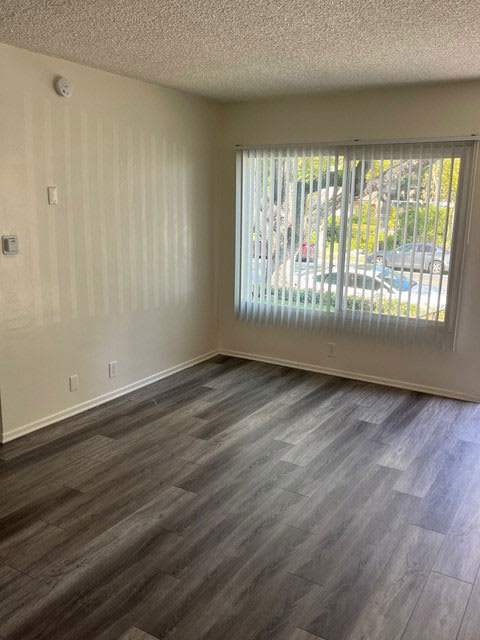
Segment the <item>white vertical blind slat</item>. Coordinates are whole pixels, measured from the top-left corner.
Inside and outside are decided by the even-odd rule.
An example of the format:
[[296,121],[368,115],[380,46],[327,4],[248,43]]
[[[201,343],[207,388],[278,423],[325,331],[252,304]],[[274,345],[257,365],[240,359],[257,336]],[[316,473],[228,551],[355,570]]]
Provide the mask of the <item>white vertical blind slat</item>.
[[[349,188],[350,188],[347,213],[347,228],[346,239],[347,245],[345,255],[345,273],[350,274],[351,253],[352,251],[353,229],[353,224],[355,201],[355,185],[357,173],[357,150],[355,147],[352,151],[352,156],[349,162],[351,166],[350,172],[350,183]],[[347,280],[344,284],[344,298],[346,298],[348,291],[348,277]],[[345,319],[345,313],[342,321],[342,323]]]
[[[362,194],[360,194],[357,210],[357,215],[358,219],[357,224],[357,230],[355,262],[355,269],[353,275],[354,290],[353,295],[353,301],[351,316],[351,329],[353,329],[356,316],[356,306],[355,301],[358,270],[360,255],[361,231],[363,215],[363,203]],[[361,157],[360,184],[362,186],[365,178],[365,148],[362,146]]]
[[318,151],[318,158],[317,189],[317,207],[315,229],[315,245],[313,263],[314,261],[313,268],[312,305],[312,311],[310,317],[310,327],[313,328],[315,318],[317,313],[321,313],[322,309],[322,304],[321,299],[318,308],[316,302],[319,254],[319,241],[321,217],[321,198],[323,179],[323,156],[321,151]]
[[[326,301],[326,309],[325,314],[327,322],[330,311],[329,294],[325,298],[324,294],[325,278],[325,269],[327,249],[327,237],[328,215],[329,185],[330,187],[330,152],[328,151],[325,155],[326,166],[324,199],[323,206],[323,236],[322,243],[321,266],[320,295],[320,304],[323,309],[325,299]],[[321,215],[321,211],[319,211],[319,216]]]
[[269,228],[267,238],[267,245],[266,249],[267,253],[267,270],[266,293],[267,298],[266,319],[268,319],[270,315],[272,306],[272,269],[273,267],[272,254],[274,243],[274,216],[275,172],[275,154],[273,150],[270,153],[270,161],[269,182],[270,186],[269,191]]
[[280,277],[279,271],[280,267],[281,232],[281,227],[282,209],[281,205],[282,199],[283,174],[282,159],[281,154],[277,154],[277,170],[276,193],[276,222],[275,231],[276,245],[274,250],[274,244],[272,239],[271,249],[272,253],[275,249],[275,273],[274,296],[273,309],[274,321],[277,317],[279,281]]
[[[311,251],[312,227],[313,194],[314,155],[314,152],[312,148],[310,156],[310,167],[309,190],[309,198],[308,211],[307,226],[306,249],[306,270],[305,279],[307,292],[310,287],[310,273]],[[304,301],[304,307],[303,324],[305,327],[307,314],[308,296],[309,295],[305,294]],[[313,304],[313,297],[312,299],[312,306]]]
[[[385,217],[383,231],[383,238],[382,264],[385,268],[386,262],[388,233],[388,226],[390,214],[392,184],[393,166],[393,147],[390,145],[389,163],[387,185],[387,195],[385,209]],[[384,316],[383,303],[383,299],[385,283],[385,269],[384,267],[381,272],[380,280],[379,307],[379,312],[377,315],[376,332],[377,336],[380,328],[380,321]],[[393,283],[393,276],[390,279],[391,286]]]
[[[245,184],[245,182],[242,178],[243,166],[242,152],[237,151],[236,156],[236,215],[235,238],[235,269],[236,273],[240,272],[242,261],[240,253],[241,251],[242,225],[241,207],[242,197],[242,183]],[[235,290],[234,294],[235,306],[235,317],[239,317],[241,300],[240,290],[241,282],[241,278],[235,278]]]
[[[348,222],[348,210],[345,208],[348,201],[348,196],[347,191],[349,183],[350,170],[349,165],[349,160],[343,156],[343,165],[341,183],[341,198],[338,211],[338,230],[337,273],[337,297],[335,307],[335,317],[334,319],[336,327],[340,326],[340,321],[344,312],[344,289],[345,267],[346,255],[345,257],[346,229]],[[337,196],[335,199],[335,230],[337,226]],[[337,164],[339,159],[337,155]],[[348,279],[348,270],[346,273]]]
[[[412,236],[412,246],[409,269],[409,279],[412,280],[414,267],[415,258],[417,251],[417,245],[418,217],[419,210],[420,190],[419,186],[421,178],[423,157],[423,146],[420,151],[418,162],[415,201],[414,226]],[[412,286],[408,290],[406,313],[406,317],[410,318],[410,308],[412,296]],[[407,322],[404,326],[405,332],[407,327]]]
[[293,302],[294,278],[295,256],[295,242],[297,227],[297,205],[298,183],[297,179],[298,169],[298,152],[296,149],[293,157],[293,162],[291,178],[292,182],[292,225],[290,237],[290,254],[289,277],[288,306],[288,321],[291,321],[292,316]]
[[253,271],[254,289],[253,299],[255,304],[252,307],[252,316],[255,321],[258,317],[259,313],[259,290],[260,268],[260,211],[262,186],[261,165],[261,158],[262,152],[256,152],[255,171],[255,225],[254,248],[254,267]]
[[[371,157],[369,173],[370,173],[368,187],[367,221],[366,234],[366,250],[368,251],[369,246],[371,214],[373,175],[374,171],[373,167],[374,163],[374,151],[372,147],[371,153]],[[365,275],[365,271],[362,271],[362,284],[360,312],[360,322],[363,323],[365,302],[365,286],[366,282]],[[355,279],[355,285],[354,298],[355,300],[357,283]]]
[[388,333],[388,329],[390,325],[393,293],[394,273],[394,269],[393,260],[395,260],[397,248],[397,237],[399,218],[399,206],[401,190],[402,180],[403,159],[404,153],[404,148],[402,145],[400,152],[398,167],[397,181],[396,200],[393,237],[392,258],[392,262],[389,281],[389,295],[388,310],[385,328],[385,332]]
[[[346,241],[347,245],[345,255],[345,271],[346,277],[343,284],[343,299],[346,300],[348,295],[348,279],[351,272],[351,258],[353,234],[354,207],[355,201],[355,189],[357,165],[357,148],[352,149],[352,155],[349,161],[350,167],[348,200],[346,213],[347,219]],[[346,311],[346,306],[344,303],[342,313],[342,328],[344,328],[347,316]]]
[[[425,265],[428,269],[429,265],[425,262],[429,215],[431,191],[433,160],[430,156],[428,168],[427,187],[425,202],[424,225],[422,240],[421,261],[421,265]],[[420,272],[418,284],[417,302],[416,303],[417,306],[415,316],[415,328],[418,329],[418,322],[420,315],[422,291],[424,268],[420,268]],[[432,263],[433,259],[434,254],[432,254]],[[432,271],[431,266],[430,269]]]
[[301,183],[300,204],[297,210],[298,218],[298,243],[296,256],[297,270],[297,292],[295,306],[295,321],[298,323],[300,303],[300,292],[302,289],[302,275],[303,253],[302,249],[303,241],[304,216],[305,200],[305,192],[306,188],[305,184],[306,178],[306,153],[303,149],[301,161],[302,166],[301,179]]
[[[437,245],[438,221],[442,185],[442,181],[444,162],[443,156],[438,162],[439,166],[438,181],[437,191],[435,205],[435,212],[434,227],[432,241],[435,252]],[[426,309],[426,318],[429,319],[430,305],[433,281],[433,269],[430,270],[428,289]]]
[[262,184],[261,203],[260,232],[261,236],[260,241],[259,279],[259,306],[258,304],[259,319],[262,319],[265,311],[265,297],[266,263],[266,249],[265,245],[266,235],[267,207],[268,209],[267,192],[268,153],[264,150],[262,157]]
[[[379,247],[379,239],[381,220],[382,194],[383,188],[384,166],[384,147],[382,146],[380,153],[379,178],[376,201],[377,202],[375,210],[374,223],[374,235],[375,239],[374,243],[374,247]],[[375,288],[373,285],[375,281],[374,276],[372,275],[372,286],[370,291],[369,312],[368,320],[370,329],[372,324],[374,302]],[[376,274],[376,264],[374,261],[374,268],[373,275]],[[372,171],[374,174],[374,167],[372,167]],[[367,274],[365,274],[365,281],[367,278]],[[380,314],[381,312],[381,303],[380,305]]]
[[[334,244],[333,240],[335,233],[335,204],[337,192],[337,183],[338,161],[336,153],[333,156],[334,163],[333,182],[333,195],[331,199],[330,196],[331,161],[332,159],[331,152],[329,152],[327,175],[326,202],[325,213],[326,211],[326,226],[328,226],[328,218],[331,217],[329,249],[328,250],[328,273],[331,274],[333,270],[334,248]],[[328,313],[327,318],[330,322],[332,305],[332,281],[329,277],[327,291],[328,289],[327,297]]]
[[[408,162],[408,172],[406,196],[405,209],[405,215],[402,239],[401,265],[400,274],[401,282],[404,278],[405,260],[405,247],[407,240],[408,221],[410,198],[410,192],[412,169],[413,162],[412,155],[412,148],[410,145],[410,156]],[[397,306],[396,317],[395,332],[397,335],[400,322],[400,312],[401,304],[402,288],[400,285],[397,296]]]
[[286,310],[286,306],[288,299],[287,289],[286,285],[287,281],[287,270],[288,248],[288,216],[290,200],[290,169],[291,163],[290,150],[287,150],[285,165],[285,194],[284,221],[283,261],[282,284],[281,321],[283,322],[286,318],[287,311]]
[[250,309],[252,301],[252,286],[253,246],[251,241],[253,230],[253,221],[254,215],[253,211],[254,197],[254,188],[253,184],[254,172],[254,154],[249,151],[247,156],[248,168],[248,173],[246,170],[247,179],[246,198],[245,202],[248,231],[247,236],[243,239],[245,247],[246,261],[244,265],[244,278],[246,283],[246,287],[244,295],[245,304],[244,315],[246,318],[250,318]]
[[[455,156],[455,149],[452,147],[450,159],[451,159],[451,166],[449,175],[446,215],[446,219],[444,227],[444,232],[442,244],[442,265],[445,258],[445,250],[450,218],[450,211],[452,194],[453,180]],[[442,292],[443,268],[440,276],[438,290],[436,309],[435,325],[438,326],[439,321],[441,290]]]

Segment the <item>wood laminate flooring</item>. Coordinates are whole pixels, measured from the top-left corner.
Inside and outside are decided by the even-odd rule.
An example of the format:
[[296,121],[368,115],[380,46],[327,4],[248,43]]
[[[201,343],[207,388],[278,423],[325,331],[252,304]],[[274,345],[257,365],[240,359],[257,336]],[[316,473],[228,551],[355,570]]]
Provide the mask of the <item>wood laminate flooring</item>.
[[480,640],[480,408],[473,404],[229,357],[220,356],[112,402],[2,446],[0,450],[0,638],[12,640],[267,640]]

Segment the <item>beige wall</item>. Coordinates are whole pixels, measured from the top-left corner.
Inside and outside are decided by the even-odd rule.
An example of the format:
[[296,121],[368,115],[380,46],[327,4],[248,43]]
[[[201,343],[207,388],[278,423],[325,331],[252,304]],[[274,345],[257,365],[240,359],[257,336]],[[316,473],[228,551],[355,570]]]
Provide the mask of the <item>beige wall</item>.
[[[79,409],[216,349],[281,360],[453,393],[480,399],[479,280],[480,254],[479,175],[464,274],[458,344],[455,353],[423,352],[337,336],[337,358],[327,358],[326,337],[306,331],[240,323],[233,319],[235,181],[234,144],[462,135],[480,131],[480,83],[381,90],[223,105],[10,47],[0,45],[0,233],[18,233],[21,253],[14,257],[0,256],[0,399],[5,440]],[[51,89],[54,75],[65,74],[73,83],[74,95],[69,101],[60,100]],[[47,206],[46,185],[58,186],[59,206]],[[117,359],[120,376],[109,380],[106,363]],[[79,374],[80,390],[69,392],[68,375]]]
[[[0,386],[4,436],[5,440],[53,415],[202,355],[216,348],[213,188],[215,131],[220,106],[208,101],[7,46],[0,47],[0,234],[18,233],[21,253],[14,257],[0,256]],[[73,85],[73,97],[67,101],[56,97],[51,85],[55,74],[67,75]],[[59,206],[47,206],[46,185],[58,186]],[[113,359],[119,362],[119,377],[108,379],[107,363]],[[79,374],[80,390],[69,392],[68,375]]]
[[347,92],[321,96],[268,100],[230,105],[227,111],[221,154],[222,175],[218,176],[217,211],[220,349],[229,351],[302,363],[308,366],[334,369],[353,376],[387,380],[480,399],[480,184],[480,174],[476,176],[476,197],[474,202],[470,239],[466,257],[456,352],[435,352],[377,344],[365,339],[336,336],[337,355],[334,359],[327,356],[327,337],[296,329],[253,325],[235,321],[233,317],[234,247],[235,144],[287,143],[360,139],[400,139],[405,138],[467,135],[480,132],[480,81],[445,85]]

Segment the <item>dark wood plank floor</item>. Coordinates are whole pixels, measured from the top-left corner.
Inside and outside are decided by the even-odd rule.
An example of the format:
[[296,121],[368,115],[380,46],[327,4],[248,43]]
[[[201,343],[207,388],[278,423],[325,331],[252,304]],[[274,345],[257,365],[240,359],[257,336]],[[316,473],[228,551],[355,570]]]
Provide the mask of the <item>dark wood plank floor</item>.
[[19,640],[152,640],[164,638],[171,640],[392,640],[479,640],[480,634],[480,409],[477,405],[228,357],[218,357],[134,393],[3,446],[0,450],[0,637]]

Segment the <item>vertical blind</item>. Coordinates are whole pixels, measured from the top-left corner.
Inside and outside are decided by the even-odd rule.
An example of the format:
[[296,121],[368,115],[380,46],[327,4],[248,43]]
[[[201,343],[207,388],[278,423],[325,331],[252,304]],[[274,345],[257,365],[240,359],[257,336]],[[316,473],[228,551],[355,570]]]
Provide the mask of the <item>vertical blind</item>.
[[459,294],[462,256],[466,233],[468,175],[472,164],[472,142],[427,142],[293,148],[242,149],[237,152],[237,220],[235,305],[237,316],[250,321],[278,323],[324,330],[363,333],[398,340],[434,341],[445,347],[453,346]]

